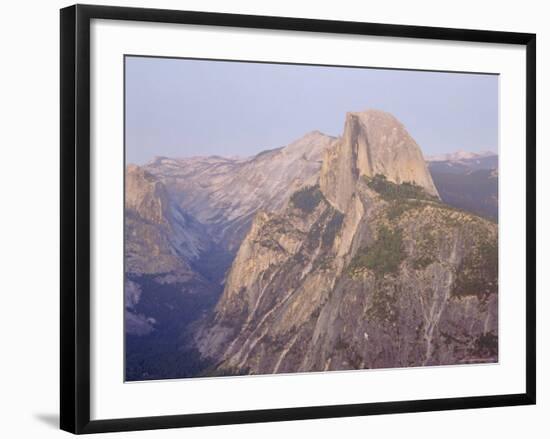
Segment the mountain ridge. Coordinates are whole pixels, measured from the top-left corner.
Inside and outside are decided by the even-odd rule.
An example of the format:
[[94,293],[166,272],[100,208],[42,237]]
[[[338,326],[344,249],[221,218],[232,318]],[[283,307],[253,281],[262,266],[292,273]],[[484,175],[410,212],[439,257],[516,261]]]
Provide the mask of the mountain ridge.
[[449,153],[425,156],[425,160],[428,162],[451,161],[460,161],[465,160],[478,159],[493,156],[499,156],[496,152],[489,150],[479,152],[475,152],[460,150]]
[[[354,115],[347,117],[344,139],[326,150],[319,183],[305,187],[292,196],[284,209],[274,212],[258,212],[232,264],[223,293],[212,313],[203,320],[194,336],[194,342],[202,357],[212,364],[206,375],[261,374],[463,363],[473,356],[483,361],[496,361],[498,353],[494,343],[497,331],[496,252],[497,226],[491,222],[441,203],[431,179],[422,180],[427,174],[424,161],[403,179],[401,172],[380,174],[377,170],[391,171],[387,163],[404,163],[385,153],[394,146],[407,148],[413,158],[418,157],[418,149],[387,115],[375,113],[374,120],[384,119],[382,133],[366,133],[371,127],[357,121]],[[390,162],[376,162],[377,158],[368,155],[379,146]],[[464,324],[470,328],[470,335],[463,335]]]
[[256,211],[263,208],[278,209],[299,188],[314,181],[321,164],[322,151],[336,139],[314,130],[284,147],[261,152],[253,157],[235,160],[209,157],[175,160],[149,163],[145,168],[163,182],[182,208],[187,211],[208,228],[210,233],[219,244],[224,245],[231,251],[235,251],[247,230]]
[[499,157],[494,153],[480,153],[469,157],[442,161],[439,160],[428,162],[428,167],[441,196],[442,200],[451,205],[494,220],[498,222],[498,181]]
[[[143,235],[153,241],[137,251],[153,255],[151,265],[169,256],[181,259],[182,266],[175,269],[188,274],[187,280],[163,271],[169,263],[153,269],[127,271],[127,327],[131,328],[129,374],[130,379],[153,379],[161,377],[206,376],[340,370],[498,361],[498,226],[493,222],[445,204],[421,151],[403,125],[389,113],[371,110],[347,113],[342,137],[333,137],[314,130],[286,146],[264,151],[246,159],[214,156],[173,159],[159,156],[143,167],[128,167],[127,173],[136,173],[145,181],[127,183],[127,248],[135,250]],[[209,278],[212,267],[219,267],[216,275]],[[217,253],[230,259],[217,260]]]

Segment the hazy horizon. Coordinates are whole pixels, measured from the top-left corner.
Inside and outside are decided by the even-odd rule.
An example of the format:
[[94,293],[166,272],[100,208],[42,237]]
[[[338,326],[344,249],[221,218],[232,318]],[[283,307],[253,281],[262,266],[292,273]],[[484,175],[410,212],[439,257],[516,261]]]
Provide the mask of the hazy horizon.
[[498,75],[295,65],[140,57],[126,57],[125,123],[126,131],[126,162],[141,165],[158,156],[181,158],[200,156],[249,157],[266,150],[282,147],[315,130],[337,138],[343,133],[345,114],[372,108],[389,112],[402,122],[421,148],[424,156],[440,155],[461,150],[469,152],[498,151]]

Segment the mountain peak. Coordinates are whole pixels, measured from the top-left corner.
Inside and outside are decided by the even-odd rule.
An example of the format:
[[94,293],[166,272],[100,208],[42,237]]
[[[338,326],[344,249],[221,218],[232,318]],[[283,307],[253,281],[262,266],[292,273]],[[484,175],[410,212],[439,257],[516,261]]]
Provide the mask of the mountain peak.
[[372,108],[368,108],[361,111],[352,111],[346,113],[346,118],[351,117],[356,117],[362,119],[366,121],[385,121],[393,123],[400,123],[395,116],[391,113],[381,110]]
[[339,210],[345,211],[355,191],[355,186],[358,178],[362,176],[374,176],[378,174],[384,175],[388,180],[398,184],[406,182],[414,183],[422,187],[431,195],[438,196],[437,191],[424,161],[421,150],[402,124],[392,114],[379,110],[370,109],[360,112],[348,112],[346,117],[343,137],[331,148],[326,151],[323,162],[320,180],[321,189],[328,200]]
[[307,133],[300,138],[294,141],[281,149],[281,153],[296,156],[296,158],[302,157],[307,160],[321,161],[323,152],[334,142],[335,138],[316,130]]
[[303,135],[300,139],[310,139],[321,138],[332,137],[318,130],[312,130]]

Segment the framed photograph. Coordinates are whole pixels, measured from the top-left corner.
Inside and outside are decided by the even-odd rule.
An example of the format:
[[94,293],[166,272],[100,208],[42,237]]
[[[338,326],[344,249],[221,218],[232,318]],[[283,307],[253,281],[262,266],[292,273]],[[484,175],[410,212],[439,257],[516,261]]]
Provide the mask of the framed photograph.
[[61,10],[61,428],[74,433],[86,433],[535,404],[535,34],[165,10],[76,5]]

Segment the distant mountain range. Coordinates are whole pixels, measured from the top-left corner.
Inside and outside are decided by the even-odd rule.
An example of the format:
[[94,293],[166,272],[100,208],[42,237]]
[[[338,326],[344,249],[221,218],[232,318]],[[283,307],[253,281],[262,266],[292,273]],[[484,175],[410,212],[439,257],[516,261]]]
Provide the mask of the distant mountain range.
[[477,160],[482,159],[486,157],[496,156],[497,154],[492,151],[472,152],[462,151],[464,150],[459,150],[454,152],[443,154],[427,156],[424,158],[428,162],[457,162],[464,161]]
[[493,156],[463,157],[425,162],[419,147],[399,121],[386,112],[372,110],[347,114],[342,137],[331,137],[315,131],[287,146],[246,158],[201,157],[182,159],[159,157],[143,167],[129,166],[126,171],[125,257],[126,261],[126,380],[137,380],[205,376],[335,370],[487,362],[497,361],[498,225],[480,215],[480,204],[465,207],[467,199],[481,202],[480,189],[465,182],[477,172],[487,171],[498,182],[497,168],[475,168]]
[[443,201],[451,205],[494,220],[498,222],[498,155],[491,152],[475,153],[460,152],[427,158],[427,161],[431,175]]

